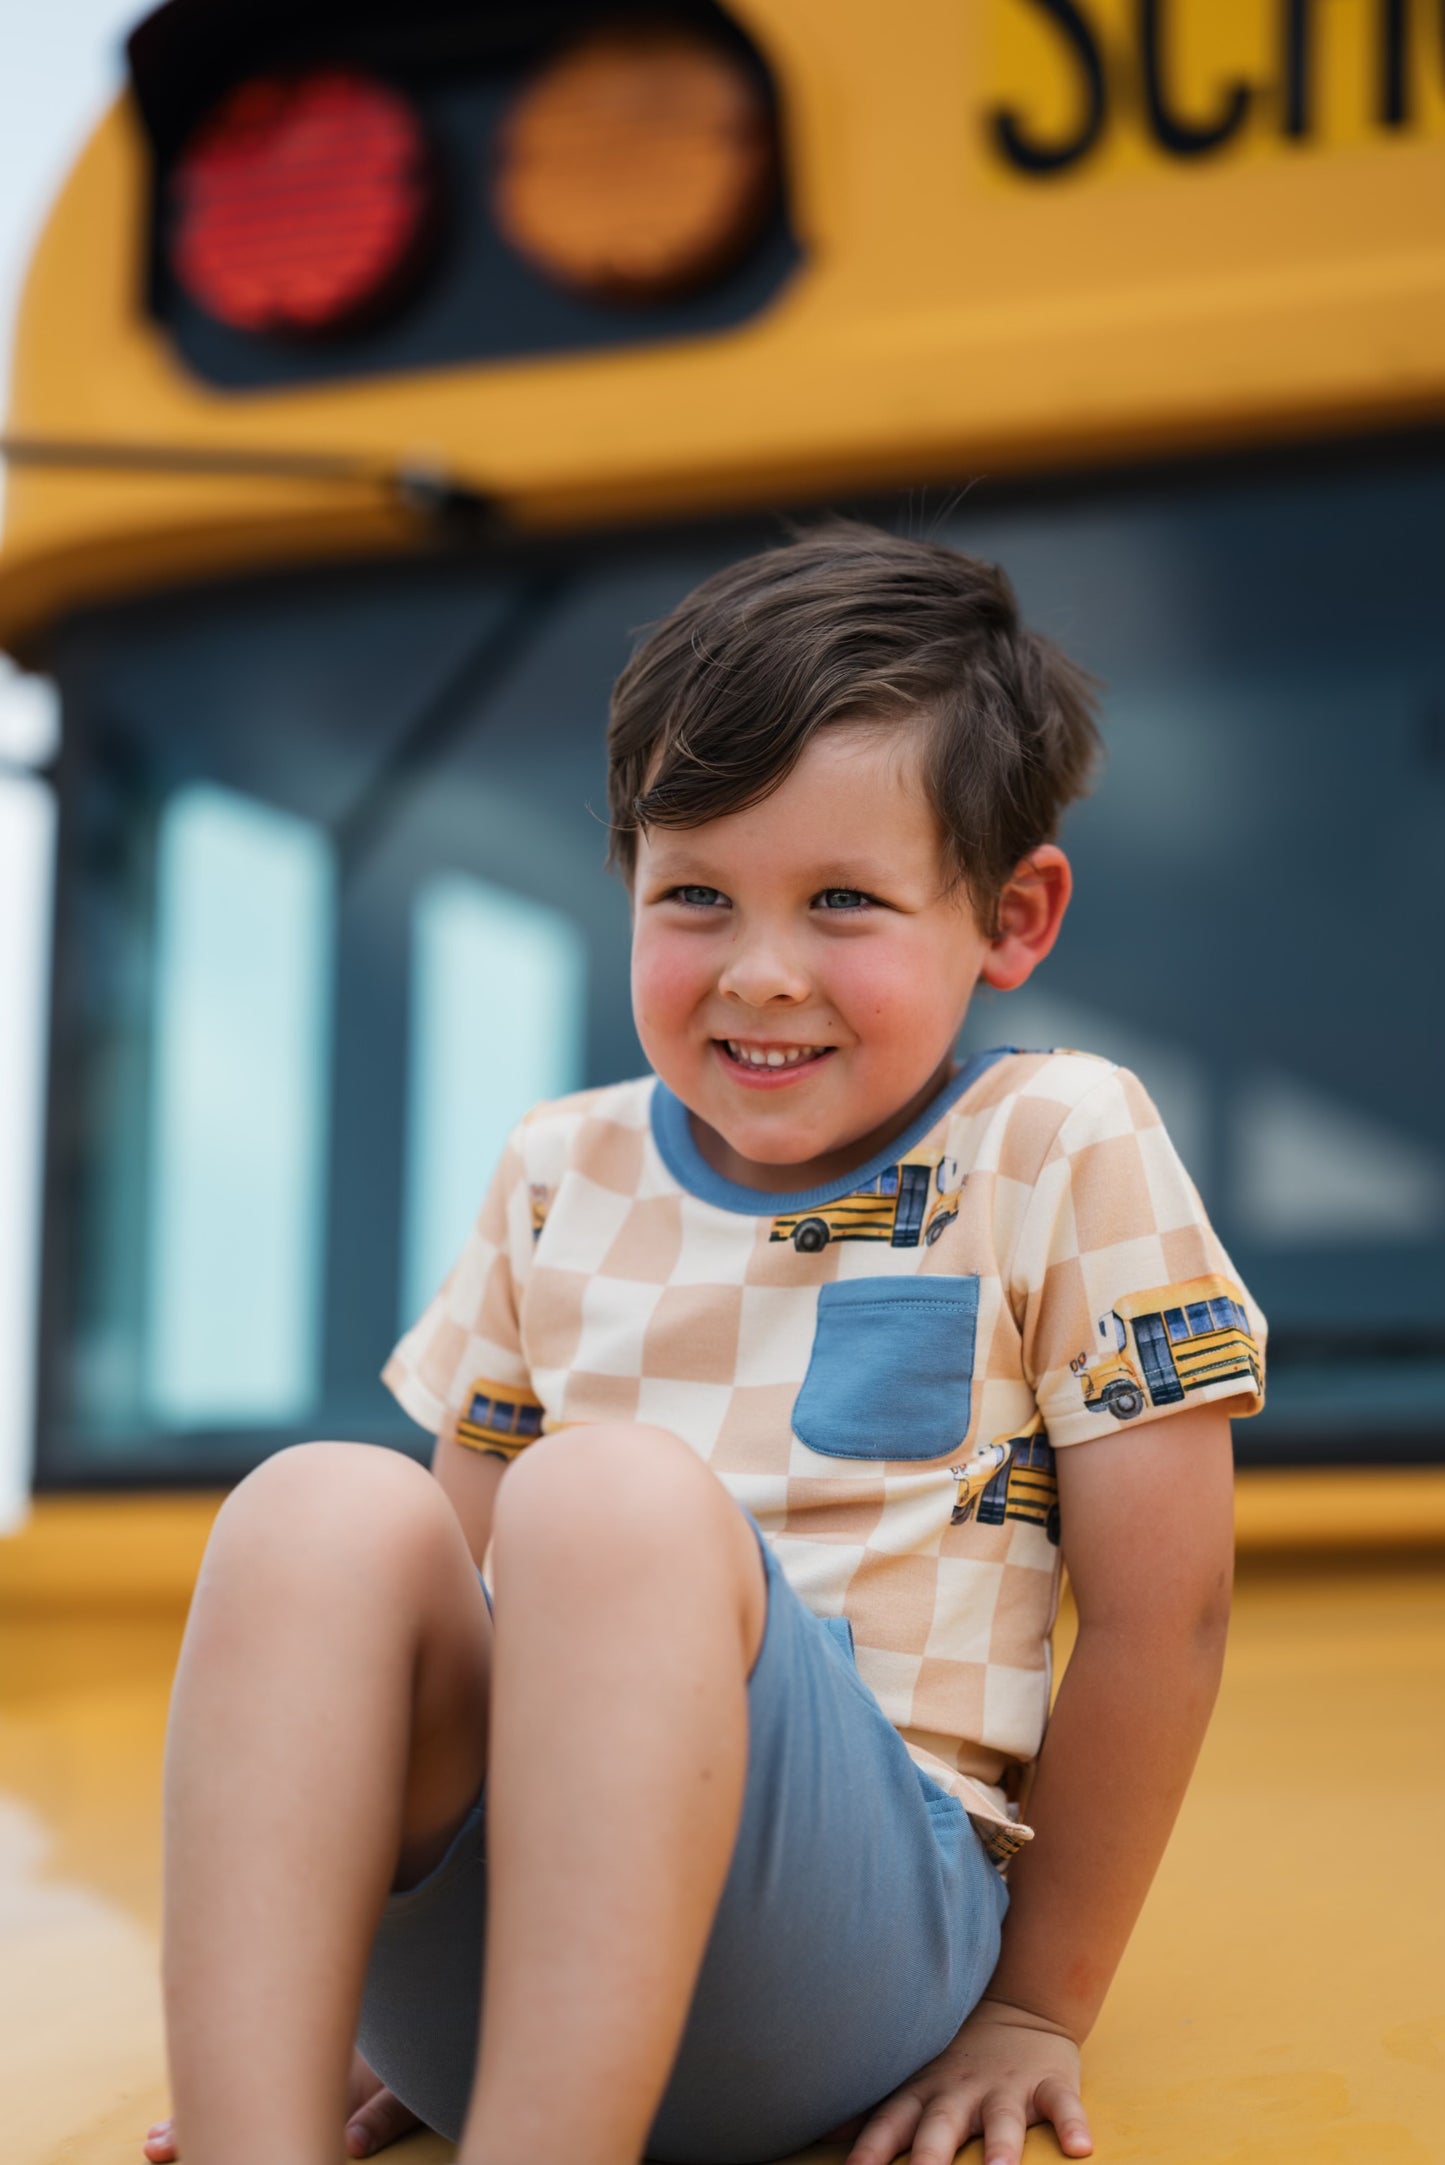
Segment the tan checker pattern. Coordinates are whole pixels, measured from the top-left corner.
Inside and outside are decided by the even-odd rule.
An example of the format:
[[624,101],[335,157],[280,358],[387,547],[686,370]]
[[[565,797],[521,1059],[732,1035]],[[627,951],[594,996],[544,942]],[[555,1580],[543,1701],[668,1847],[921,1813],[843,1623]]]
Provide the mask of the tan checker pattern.
[[[1265,1324],[1238,1282],[1145,1092],[1132,1075],[1085,1054],[1014,1054],[996,1063],[944,1112],[919,1147],[955,1157],[966,1174],[956,1217],[932,1246],[834,1238],[818,1253],[770,1237],[772,1222],[690,1193],[669,1172],[650,1133],[651,1077],[538,1108],[513,1135],[464,1253],[436,1298],[391,1356],[385,1379],[416,1420],[486,1449],[467,1413],[479,1391],[541,1405],[541,1427],[623,1420],[659,1423],[689,1442],[757,1519],[791,1583],[815,1613],[849,1618],[859,1670],[920,1766],[961,1799],[1000,1864],[1028,1837],[1009,1807],[1044,1735],[1061,1555],[1039,1513],[953,1521],[958,1467],[975,1449],[1024,1436],[1037,1411],[1056,1450],[1118,1432],[1130,1376],[1146,1397],[1159,1380],[1140,1366],[1167,1330],[1159,1318],[1130,1321],[1119,1353],[1115,1305],[1158,1289],[1183,1318],[1192,1281],[1225,1279],[1235,1288],[1261,1361]],[[835,1278],[976,1275],[980,1296],[971,1380],[959,1349],[957,1445],[930,1461],[852,1459],[811,1450],[792,1431],[792,1410],[812,1358],[819,1288]],[[1177,1404],[1227,1397],[1235,1416],[1257,1411],[1261,1398],[1248,1373],[1192,1388]],[[859,1374],[870,1357],[867,1339],[849,1341],[847,1359]],[[1086,1401],[1111,1381],[1115,1404]]]

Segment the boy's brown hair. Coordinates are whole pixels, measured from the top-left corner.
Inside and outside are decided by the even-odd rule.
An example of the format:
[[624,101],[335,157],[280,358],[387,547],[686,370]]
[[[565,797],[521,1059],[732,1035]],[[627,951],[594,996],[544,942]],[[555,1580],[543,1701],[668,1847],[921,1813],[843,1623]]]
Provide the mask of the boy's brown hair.
[[1000,892],[1024,855],[1054,837],[1063,808],[1085,790],[1100,744],[1094,713],[1097,685],[1048,639],[1023,627],[1009,582],[997,567],[938,544],[911,540],[857,522],[834,521],[719,571],[698,585],[640,644],[614,686],[608,731],[610,859],[631,883],[640,828],[688,828],[761,801],[785,779],[816,730],[835,723],[908,721],[923,727],[923,784],[940,826],[949,867],[966,888],[981,923],[991,924]]

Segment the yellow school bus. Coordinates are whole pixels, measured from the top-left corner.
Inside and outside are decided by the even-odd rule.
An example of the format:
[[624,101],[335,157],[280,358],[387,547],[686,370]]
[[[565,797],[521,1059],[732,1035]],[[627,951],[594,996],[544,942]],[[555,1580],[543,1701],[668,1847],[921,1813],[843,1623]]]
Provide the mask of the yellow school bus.
[[957,1216],[962,1179],[956,1158],[917,1150],[840,1199],[801,1211],[783,1214],[774,1219],[769,1237],[773,1241],[790,1241],[799,1252],[817,1252],[835,1240],[877,1241],[901,1248],[934,1243]]
[[38,654],[47,623],[100,597],[310,560],[428,552],[486,530],[558,533],[855,491],[1431,420],[1445,405],[1445,215],[1437,188],[1445,87],[1428,27],[1399,5],[1279,8],[1259,0],[1183,0],[1167,11],[1122,0],[914,0],[905,45],[873,0],[673,0],[646,12],[551,0],[524,11],[374,0],[346,16],[319,0],[244,8],[168,0],[132,33],[129,86],[83,148],[45,226],[26,288],[7,434],[12,465],[0,581],[0,638]]
[[[602,717],[630,638],[701,578],[824,508],[850,509],[1002,560],[1029,613],[1107,681],[1113,772],[1069,837],[1087,910],[1041,978],[1064,1005],[1020,1035],[1158,1055],[1223,1166],[1275,1121],[1328,1157],[1332,1121],[1390,1156],[1394,1216],[1223,1178],[1216,1216],[1239,1269],[1280,1328],[1269,1431],[1305,1453],[1337,1448],[1311,1342],[1370,1376],[1435,1344],[1440,1267],[1423,1082],[1445,1058],[1417,988],[1445,936],[1418,898],[1419,958],[1381,921],[1375,892],[1317,878],[1343,832],[1391,831],[1439,753],[1437,539],[1445,520],[1445,94],[1433,17],[1386,2],[914,0],[906,31],[870,0],[554,0],[501,9],[465,0],[170,0],[135,21],[124,88],[81,147],[44,221],[23,292],[3,435],[0,648],[59,703],[58,747],[25,749],[0,710],[0,925],[23,928],[24,970],[1,986],[0,1164],[45,1169],[0,1200],[0,1269],[20,1355],[0,1354],[1,1456],[20,1485],[236,1478],[268,1451],[317,1432],[418,1447],[376,1378],[383,1355],[455,1257],[508,1130],[531,1102],[638,1072],[627,990],[627,901],[602,872]],[[779,1243],[929,1241],[956,1208],[948,1178],[906,1156],[864,1192],[776,1223]],[[1138,1318],[1116,1319],[1090,1374],[1117,1414],[1150,1399]],[[1365,943],[1353,1044],[1392,1043],[1389,1062],[1343,1051],[1318,959]],[[1413,1415],[1411,1373],[1365,1401]],[[1263,847],[1237,846],[1243,773]],[[1277,905],[1284,878],[1310,901],[1308,932]],[[965,1051],[1015,1033],[1002,1002]],[[1349,1319],[1320,1305],[1347,1274]]]
[[[1434,1651],[1417,1573],[1376,1570],[1445,1528],[1439,1470],[1359,1467],[1445,1454],[1438,1394],[1444,1285],[1437,980],[1445,940],[1435,807],[1444,748],[1438,560],[1445,519],[1445,74],[1434,0],[683,0],[170,0],[138,8],[124,85],[57,189],[27,273],[3,432],[0,720],[0,1520],[46,1490],[0,1573],[0,1805],[26,1914],[0,1975],[15,2063],[42,2070],[6,2154],[113,2161],[169,2106],[155,1992],[160,1741],[174,1653],[218,1494],[274,1449],[318,1434],[421,1449],[376,1371],[460,1247],[509,1129],[534,1101],[634,1074],[626,900],[602,874],[602,718],[630,638],[704,576],[834,506],[1001,560],[1027,612],[1105,680],[1111,773],[1066,834],[1081,904],[1043,974],[1057,1018],[986,1002],[972,1044],[1077,1042],[1135,1065],[1161,1100],[1240,1273],[1273,1324],[1270,1411],[1240,1428],[1241,1535],[1267,1556],[1300,1542],[1312,1582],[1245,1573],[1235,1611],[1248,1688],[1224,1693],[1210,1785],[1183,1820],[1118,2041],[1093,2076],[1102,2133],[1153,2158],[1339,2154],[1341,2085],[1399,2153],[1440,2140],[1419,2007],[1438,1987],[1412,1916],[1439,1887],[1433,1844],[1380,1886],[1367,1996],[1339,2023],[1338,1946],[1360,1935],[1355,1875],[1280,1872],[1278,1819],[1303,1859],[1338,1854],[1342,1690],[1381,1646],[1410,1656],[1369,1707],[1367,1757],[1441,1799],[1412,1685]],[[1110,1315],[1084,1389],[1123,1420],[1251,1357],[1211,1280]],[[1034,1429],[960,1467],[958,1511],[1058,1533],[1048,1439]],[[471,1443],[510,1456],[539,1418],[457,1334]],[[679,1285],[712,1270],[687,1206],[660,1196],[654,1242],[679,1241]],[[588,1200],[599,1278],[628,1271],[605,1178]],[[1210,2025],[1177,2022],[1204,1947],[1225,1947]],[[856,1205],[868,1238],[892,1240],[903,1200],[881,1190]],[[645,1135],[617,1133],[616,1186],[633,1194]],[[21,731],[18,694],[54,696],[59,728]],[[1293,1769],[1281,1769],[1278,1705],[1288,1695]]]
[[1019,1436],[998,1439],[951,1472],[958,1485],[950,1523],[956,1526],[973,1520],[980,1525],[998,1526],[1011,1519],[1042,1527],[1051,1545],[1058,1546],[1062,1534],[1054,1453],[1038,1413]]
[[456,1440],[482,1452],[510,1461],[542,1433],[542,1411],[538,1402],[527,1393],[492,1384],[485,1379],[475,1379],[471,1387],[466,1410],[457,1423]]
[[1090,1411],[1106,1409],[1122,1422],[1136,1417],[1148,1407],[1158,1408],[1181,1402],[1189,1394],[1220,1381],[1248,1376],[1258,1391],[1262,1380],[1260,1354],[1237,1286],[1221,1276],[1211,1275],[1129,1296],[1097,1322],[1098,1350],[1093,1359],[1081,1354],[1073,1364]]

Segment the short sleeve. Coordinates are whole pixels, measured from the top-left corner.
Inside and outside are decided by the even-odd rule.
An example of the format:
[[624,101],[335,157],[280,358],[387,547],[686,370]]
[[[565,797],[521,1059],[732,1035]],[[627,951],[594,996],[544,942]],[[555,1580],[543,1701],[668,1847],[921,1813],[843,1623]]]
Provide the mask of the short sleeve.
[[1147,1092],[1129,1071],[1112,1067],[1067,1113],[1036,1176],[1009,1266],[1009,1296],[1021,1332],[1023,1365],[1052,1445],[1065,1447],[1203,1403],[1224,1402],[1231,1417],[1251,1416],[1263,1407],[1265,1320],[1238,1278]]
[[532,1204],[518,1135],[514,1135],[505,1149],[468,1240],[440,1290],[393,1351],[382,1377],[405,1411],[426,1430],[510,1460],[541,1432],[541,1411],[522,1351],[519,1319],[521,1286],[529,1264],[535,1229]]

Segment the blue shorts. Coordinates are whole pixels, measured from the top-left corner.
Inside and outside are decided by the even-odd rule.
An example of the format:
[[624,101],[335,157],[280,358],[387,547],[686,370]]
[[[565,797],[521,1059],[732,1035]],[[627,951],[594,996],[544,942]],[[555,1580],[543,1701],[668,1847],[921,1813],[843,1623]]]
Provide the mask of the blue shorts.
[[[792,1590],[764,1541],[769,1601],[764,1639],[749,1685],[749,1761],[739,1835],[672,2074],[649,2138],[647,2156],[679,2165],[748,2165],[796,2151],[884,2097],[946,2045],[983,1992],[996,1962],[1007,1893],[961,1806],[918,1770],[853,1664],[848,1623],[815,1617]],[[386,1901],[367,1976],[358,2043],[368,2063],[429,2127],[456,2141],[469,2103],[478,2029],[485,1914],[485,1791],[431,1875]]]

